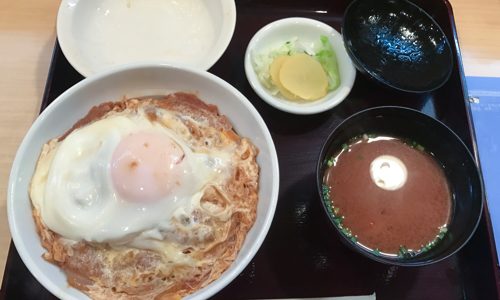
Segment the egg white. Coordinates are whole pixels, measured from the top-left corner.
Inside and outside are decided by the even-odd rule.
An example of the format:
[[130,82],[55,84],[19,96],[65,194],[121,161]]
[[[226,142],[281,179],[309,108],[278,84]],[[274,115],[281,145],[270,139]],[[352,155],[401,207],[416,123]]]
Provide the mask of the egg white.
[[[203,189],[208,184],[218,185],[223,183],[229,175],[231,166],[229,153],[217,151],[206,153],[194,153],[178,134],[158,123],[150,121],[144,113],[112,115],[75,130],[59,143],[55,143],[54,148],[46,147],[47,153],[41,157],[33,178],[30,192],[33,205],[39,210],[42,220],[48,228],[66,238],[74,241],[105,242],[117,244],[133,244],[148,248],[145,240],[161,240],[166,237],[160,234],[171,226],[170,221],[175,214],[190,215],[195,208],[199,207]],[[137,131],[160,132],[170,137],[181,147],[185,154],[182,164],[182,178],[179,178],[180,184],[169,196],[154,202],[135,203],[126,201],[114,190],[110,170],[113,152],[122,139],[127,135]]]

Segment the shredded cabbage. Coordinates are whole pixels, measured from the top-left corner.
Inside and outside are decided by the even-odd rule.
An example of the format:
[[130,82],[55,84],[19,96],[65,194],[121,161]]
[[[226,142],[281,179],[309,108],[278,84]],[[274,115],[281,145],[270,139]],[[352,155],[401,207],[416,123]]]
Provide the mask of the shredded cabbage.
[[252,65],[259,80],[269,91],[273,95],[277,95],[279,90],[272,80],[269,72],[270,66],[276,57],[284,55],[292,55],[298,53],[305,53],[312,56],[314,58],[321,64],[327,75],[329,83],[328,86],[328,91],[332,91],[338,87],[340,83],[340,77],[338,71],[338,66],[335,53],[329,41],[328,37],[322,35],[320,38],[320,42],[311,49],[307,49],[304,45],[299,42],[297,36],[279,46],[262,53],[256,53],[252,52]]
[[328,37],[322,35],[320,38],[320,43],[318,49],[314,52],[316,52],[315,57],[320,63],[327,74],[329,82],[328,90],[331,91],[336,89],[340,84],[340,79],[337,59],[334,51],[330,42],[329,41]]

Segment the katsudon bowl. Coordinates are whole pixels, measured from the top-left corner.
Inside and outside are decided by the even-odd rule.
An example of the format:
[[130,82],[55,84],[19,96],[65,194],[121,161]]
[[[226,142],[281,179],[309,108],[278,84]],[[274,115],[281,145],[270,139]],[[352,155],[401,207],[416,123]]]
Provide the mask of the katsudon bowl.
[[278,199],[279,177],[277,154],[269,131],[259,113],[245,97],[227,82],[207,72],[193,69],[174,67],[167,65],[141,65],[122,67],[81,81],[61,95],[45,109],[35,121],[24,138],[18,150],[11,170],[7,201],[7,211],[10,230],[15,246],[22,260],[34,277],[48,290],[59,299],[89,299],[84,293],[69,285],[65,273],[59,268],[43,259],[42,255],[46,252],[37,233],[32,212],[32,205],[28,194],[30,183],[42,146],[50,139],[60,136],[94,106],[110,101],[117,101],[126,98],[165,95],[180,91],[194,93],[202,100],[217,106],[221,114],[225,115],[232,124],[235,131],[242,137],[248,137],[259,150],[257,161],[260,168],[257,211],[255,222],[246,237],[237,255],[228,268],[213,282],[189,295],[184,299],[207,299],[222,289],[242,271],[255,255],[263,241],[271,224]]
[[[355,251],[375,261],[387,264],[405,266],[423,266],[443,260],[460,250],[472,236],[479,222],[482,210],[484,196],[482,179],[475,161],[467,147],[457,135],[443,123],[427,115],[415,110],[401,107],[388,106],[368,109],[355,114],[345,120],[330,133],[321,150],[317,166],[317,187],[324,211],[342,242]],[[366,160],[366,168],[356,169],[356,165],[363,165],[353,160],[348,163],[346,153],[355,153],[353,141],[365,140],[370,141],[383,140],[383,137],[392,137],[404,142],[406,147],[415,153],[421,152],[433,160],[442,172],[449,192],[449,213],[446,226],[439,228],[432,240],[411,251],[404,244],[397,252],[387,253],[366,244],[369,239],[375,244],[385,239],[383,235],[398,231],[390,228],[380,235],[367,237],[373,232],[370,227],[387,221],[389,214],[384,211],[394,210],[394,217],[402,214],[399,202],[390,202],[396,190],[413,184],[411,164],[400,157],[403,167],[390,161],[382,164],[376,164],[380,157],[388,157],[388,149],[376,150],[381,151],[375,159],[366,153],[360,154],[355,159]],[[421,204],[431,199],[426,194],[428,186],[417,186],[413,189],[414,194],[403,194],[400,201],[416,201]],[[436,212],[438,208],[434,203],[420,218],[419,224],[400,223],[413,229],[402,233],[410,237],[416,235],[427,214]],[[379,212],[372,209],[370,203],[364,201],[380,201],[382,208],[379,218],[376,217]],[[365,205],[356,211],[362,211],[355,218],[353,205]],[[381,197],[374,196],[385,184],[385,190]],[[374,186],[371,192],[363,193],[364,186]],[[390,167],[394,173],[377,172]],[[402,222],[409,222],[416,217],[410,215]],[[393,178],[376,175],[373,174],[393,174]],[[363,221],[367,221],[366,229],[360,230]],[[339,162],[343,151],[343,167]],[[339,168],[345,168],[344,178]],[[346,185],[352,185],[351,189],[357,191],[349,191]],[[362,182],[362,178],[368,178],[368,182]],[[403,182],[397,178],[405,178]],[[350,226],[359,230],[351,230]],[[404,174],[399,171],[404,169]]]

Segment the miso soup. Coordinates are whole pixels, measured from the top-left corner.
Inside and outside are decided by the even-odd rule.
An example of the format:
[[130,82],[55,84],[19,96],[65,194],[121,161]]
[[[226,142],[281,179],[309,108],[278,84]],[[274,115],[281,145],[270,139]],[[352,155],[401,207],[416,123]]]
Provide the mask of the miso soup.
[[342,231],[356,242],[378,254],[393,256],[398,255],[414,255],[429,249],[443,237],[450,218],[452,206],[450,190],[442,166],[419,145],[388,136],[363,135],[344,145],[341,151],[330,158],[324,177],[325,196],[329,199],[334,214]]

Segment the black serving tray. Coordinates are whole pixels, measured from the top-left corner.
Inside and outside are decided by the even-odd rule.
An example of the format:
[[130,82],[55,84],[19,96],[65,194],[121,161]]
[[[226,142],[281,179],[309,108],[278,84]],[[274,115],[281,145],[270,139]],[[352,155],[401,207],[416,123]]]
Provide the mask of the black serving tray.
[[[409,94],[387,89],[358,74],[352,92],[345,101],[330,111],[310,116],[291,115],[275,109],[264,102],[254,93],[246,79],[243,64],[246,46],[256,30],[276,19],[295,16],[309,17],[325,22],[340,31],[343,13],[349,1],[317,0],[289,1],[283,0],[237,0],[237,22],[233,38],[225,54],[209,71],[226,80],[244,94],[258,110],[266,122],[275,142],[279,158],[281,182],[279,200],[273,223],[263,245],[246,269],[213,299],[241,299],[317,297],[376,294],[379,299],[499,299],[499,276],[491,226],[486,205],[477,232],[466,246],[454,256],[434,265],[408,268],[383,265],[372,261],[350,250],[344,246],[323,214],[315,183],[315,166],[321,146],[327,136],[343,119],[365,108],[382,105],[399,105],[417,109],[442,121],[457,133],[477,158],[477,154],[456,30],[451,7],[447,1],[439,0],[431,1],[419,0],[415,2],[430,14],[441,26],[451,43],[454,56],[454,68],[450,79],[444,86],[434,92],[423,94]],[[13,244],[11,244],[0,296],[6,299],[55,299],[33,277],[22,262]],[[72,85],[83,79],[69,64],[56,43],[54,50],[41,110]]]

